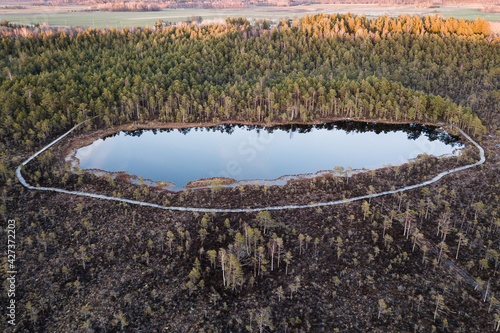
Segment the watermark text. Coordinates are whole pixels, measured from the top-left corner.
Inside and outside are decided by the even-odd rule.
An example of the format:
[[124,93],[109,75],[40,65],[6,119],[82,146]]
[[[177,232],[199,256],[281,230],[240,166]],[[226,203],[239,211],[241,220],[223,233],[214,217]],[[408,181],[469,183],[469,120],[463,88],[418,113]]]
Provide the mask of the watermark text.
[[8,220],[7,229],[7,279],[7,300],[6,309],[7,313],[6,314],[8,323],[13,326],[16,325],[16,277],[17,273],[16,266],[16,224],[15,220]]

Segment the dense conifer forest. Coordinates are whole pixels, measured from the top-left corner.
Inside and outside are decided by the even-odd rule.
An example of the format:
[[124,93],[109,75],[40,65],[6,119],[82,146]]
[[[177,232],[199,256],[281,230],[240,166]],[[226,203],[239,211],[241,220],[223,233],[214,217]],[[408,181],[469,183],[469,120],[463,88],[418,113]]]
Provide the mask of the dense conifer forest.
[[[242,18],[227,18],[225,24],[209,25],[187,24],[165,27],[159,22],[151,28],[69,30],[46,27],[23,27],[4,23],[0,28],[0,213],[4,220],[17,221],[17,326],[8,325],[6,315],[7,293],[1,293],[1,331],[108,332],[129,331],[176,332],[488,332],[500,329],[500,314],[498,269],[500,256],[499,179],[500,38],[490,32],[485,20],[468,21],[428,16],[380,17],[374,20],[348,14],[306,16],[301,19],[282,20],[274,27],[264,20],[253,24]],[[423,156],[403,165],[352,175],[347,170],[317,178],[292,181],[284,186],[251,185],[228,188],[216,184],[210,188],[171,193],[162,189],[72,170],[63,160],[72,140],[84,140],[124,127],[142,128],[166,124],[183,127],[191,124],[252,123],[258,124],[307,123],[344,119],[404,123],[452,123],[467,132],[485,148],[487,163],[446,177],[434,184],[403,193],[329,207],[252,213],[195,213],[171,211],[24,189],[13,172],[22,161],[74,125],[92,117],[97,117],[66,140],[39,157],[21,171],[31,184],[110,195],[166,205],[227,208],[309,203],[343,199],[419,183],[445,170],[473,163],[479,158],[474,146],[457,156],[442,158]]]
[[100,115],[106,125],[154,119],[177,122],[240,120],[261,121],[304,121],[324,117],[374,118],[388,120],[423,120],[424,110],[432,118],[454,123],[466,129],[482,129],[476,113],[491,121],[491,126],[499,126],[496,114],[499,101],[499,40],[488,35],[488,24],[481,20],[470,22],[432,17],[423,18],[404,16],[394,19],[383,17],[372,21],[360,16],[340,16],[317,15],[293,21],[281,21],[279,26],[271,29],[267,23],[252,25],[245,19],[228,19],[225,25],[171,27],[73,31],[30,31],[26,28],[1,30],[0,50],[2,71],[0,75],[1,135],[5,142],[29,148],[89,116]]

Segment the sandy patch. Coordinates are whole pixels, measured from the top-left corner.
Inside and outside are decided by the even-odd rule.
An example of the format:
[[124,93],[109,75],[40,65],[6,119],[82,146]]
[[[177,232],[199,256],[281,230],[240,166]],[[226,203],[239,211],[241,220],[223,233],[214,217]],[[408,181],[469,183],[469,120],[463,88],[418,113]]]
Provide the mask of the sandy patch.
[[491,31],[492,32],[496,34],[500,34],[500,22],[488,22],[490,23],[490,27]]

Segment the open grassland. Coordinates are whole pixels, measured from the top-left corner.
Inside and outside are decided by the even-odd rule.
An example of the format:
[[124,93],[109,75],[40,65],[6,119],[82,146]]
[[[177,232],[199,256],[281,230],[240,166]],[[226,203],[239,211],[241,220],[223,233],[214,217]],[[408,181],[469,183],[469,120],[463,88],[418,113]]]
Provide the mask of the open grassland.
[[158,19],[173,22],[184,21],[191,16],[201,16],[206,20],[229,17],[239,17],[243,16],[249,19],[272,19],[301,17],[306,14],[325,13],[347,13],[364,14],[369,17],[387,14],[391,16],[396,16],[401,14],[418,15],[434,14],[438,13],[444,17],[453,17],[474,20],[480,16],[491,22],[500,22],[500,13],[486,13],[479,11],[479,7],[461,7],[443,6],[439,8],[418,8],[414,6],[362,5],[318,5],[283,7],[262,7],[219,9],[165,9],[158,12],[107,12],[91,11],[89,6],[61,6],[57,7],[29,6],[21,10],[0,10],[0,20],[7,20],[11,22],[24,24],[47,23],[60,26],[78,26],[104,28],[109,27],[119,28],[126,26],[153,26]]

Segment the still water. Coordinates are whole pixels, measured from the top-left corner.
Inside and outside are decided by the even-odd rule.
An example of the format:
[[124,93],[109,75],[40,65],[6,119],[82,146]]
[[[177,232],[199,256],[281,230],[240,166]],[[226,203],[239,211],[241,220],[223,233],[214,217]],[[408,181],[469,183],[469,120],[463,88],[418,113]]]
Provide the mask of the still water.
[[173,129],[122,131],[110,136],[96,140],[91,145],[78,149],[75,154],[81,169],[98,169],[113,172],[121,171],[155,181],[171,181],[181,188],[190,181],[213,177],[226,177],[238,180],[251,180],[276,179],[282,176],[312,174],[327,170],[332,170],[337,166],[355,169],[373,169],[385,166],[402,164],[424,153],[437,156],[454,154],[464,146],[458,138],[432,126],[417,124],[395,125],[344,121],[317,125],[292,125],[269,127],[238,125],[223,125],[211,127],[198,127],[186,129]]

